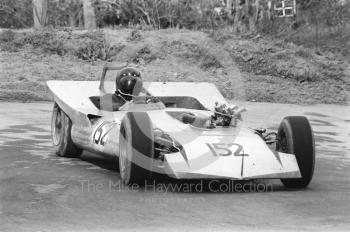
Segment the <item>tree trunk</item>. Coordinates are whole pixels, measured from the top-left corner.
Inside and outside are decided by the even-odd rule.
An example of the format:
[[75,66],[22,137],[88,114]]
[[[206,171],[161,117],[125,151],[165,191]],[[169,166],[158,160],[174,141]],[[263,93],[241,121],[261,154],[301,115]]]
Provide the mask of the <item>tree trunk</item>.
[[260,12],[261,14],[260,9],[260,0],[256,0],[255,3],[255,18],[254,20],[256,25],[257,25],[260,19]]
[[92,0],[83,0],[83,5],[84,17],[84,21],[85,29],[95,29],[96,27],[96,18],[94,8],[92,4]]
[[34,27],[37,29],[41,29],[46,26],[47,20],[47,0],[33,0],[32,4],[33,6],[33,11]]
[[241,12],[240,3],[239,5],[240,1],[241,0],[233,0],[235,1],[234,4],[234,12],[235,10],[234,19],[234,31],[236,32],[240,32],[239,30],[240,18]]
[[71,27],[75,27],[77,19],[76,21],[76,12],[71,9],[69,9],[68,17],[69,21],[69,26]]
[[255,2],[251,0],[246,0],[247,6],[247,10],[246,14],[248,19],[248,31],[255,33],[257,30],[257,23],[259,15],[259,0],[255,0]]
[[234,16],[232,14],[233,0],[227,0],[226,5],[226,12],[228,16],[229,19],[232,20],[232,16]]
[[251,30],[250,26],[251,22],[250,24],[251,19],[250,10],[250,2],[249,0],[245,0],[244,9],[244,24],[245,28],[244,29],[246,32]]

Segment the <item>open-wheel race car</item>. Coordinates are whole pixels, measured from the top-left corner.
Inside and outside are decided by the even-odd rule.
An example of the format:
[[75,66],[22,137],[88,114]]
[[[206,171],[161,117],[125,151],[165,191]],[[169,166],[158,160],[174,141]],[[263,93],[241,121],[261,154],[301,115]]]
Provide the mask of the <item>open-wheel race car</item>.
[[52,117],[52,136],[55,152],[61,157],[79,157],[83,150],[112,155],[119,159],[119,167],[121,178],[125,184],[144,183],[155,173],[161,173],[176,179],[229,179],[235,180],[280,179],[287,188],[305,188],[310,182],[313,175],[315,160],[315,153],[312,129],[307,119],[301,116],[284,117],[277,132],[267,132],[263,129],[252,129],[243,125],[240,120],[245,109],[229,104],[213,84],[207,83],[177,82],[142,82],[140,71],[130,68],[105,66],[100,81],[48,81],[48,86],[54,97],[54,105]]

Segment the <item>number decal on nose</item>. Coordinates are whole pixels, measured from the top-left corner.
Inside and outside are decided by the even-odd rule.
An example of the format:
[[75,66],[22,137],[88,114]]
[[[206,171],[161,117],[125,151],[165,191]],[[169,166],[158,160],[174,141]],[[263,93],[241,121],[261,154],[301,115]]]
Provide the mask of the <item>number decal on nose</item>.
[[[206,144],[209,148],[215,157],[216,156],[231,156],[232,154],[235,156],[248,156],[248,154],[244,154],[244,151],[242,145],[234,143],[206,143]],[[242,151],[242,155],[241,153]]]

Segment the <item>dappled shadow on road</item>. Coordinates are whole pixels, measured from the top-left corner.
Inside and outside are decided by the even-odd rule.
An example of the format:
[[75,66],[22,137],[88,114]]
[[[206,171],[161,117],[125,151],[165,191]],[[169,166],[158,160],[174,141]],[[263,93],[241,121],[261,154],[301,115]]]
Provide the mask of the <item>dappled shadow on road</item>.
[[[69,165],[71,169],[83,169],[86,174],[95,172],[97,170],[103,170],[112,172],[116,175],[119,171],[118,158],[114,156],[105,155],[88,152],[83,152],[81,159],[74,159],[58,157],[54,154],[48,124],[43,127],[32,124],[26,124],[22,125],[14,125],[0,130],[0,140],[1,142],[0,153],[2,157],[10,157],[12,153],[15,153],[48,160],[56,165]],[[188,193],[258,193],[292,191],[300,191],[285,188],[279,180],[267,181],[268,180],[250,181],[210,180],[176,180],[160,174],[155,174],[146,187],[141,187],[144,191],[148,188],[156,188],[155,192]],[[335,127],[335,125],[326,120],[315,118],[309,120],[314,128],[318,128],[314,131],[316,144],[318,144],[318,152],[329,157],[339,157],[339,155],[345,156],[345,152],[337,155],[323,148],[320,148],[320,144],[328,144],[328,147],[341,148],[342,141],[336,139],[339,133],[328,131],[328,127]],[[329,116],[319,114],[307,113],[311,116],[325,118]],[[270,127],[275,130],[279,127],[277,123]],[[120,180],[119,175],[116,179]]]
[[52,149],[51,141],[51,137],[47,131],[35,125],[29,124],[22,125],[14,125],[0,130],[0,139],[1,143],[0,152],[3,156],[10,155],[16,151],[19,152],[32,154],[36,156],[40,156],[45,159],[48,158],[48,155]]
[[324,114],[313,112],[306,112],[303,114],[310,116],[320,117],[324,118],[331,117],[329,116]]
[[[0,130],[0,153],[3,162],[6,158],[15,159],[27,160],[34,158],[38,158],[42,160],[51,160],[59,165],[80,166],[86,166],[86,168],[95,169],[99,169],[111,171],[118,171],[117,159],[116,157],[108,156],[86,152],[85,151],[80,159],[64,158],[55,155],[51,139],[51,135],[49,129],[45,129],[33,124],[25,124],[21,125],[13,125]],[[92,168],[94,166],[97,168]]]
[[111,171],[119,171],[118,159],[117,156],[112,156],[104,154],[98,154],[85,151],[84,151],[81,157],[81,160],[92,164],[104,169]]
[[311,121],[312,126],[330,126],[334,127],[337,126],[332,123],[331,122],[317,119],[309,119],[310,123]]

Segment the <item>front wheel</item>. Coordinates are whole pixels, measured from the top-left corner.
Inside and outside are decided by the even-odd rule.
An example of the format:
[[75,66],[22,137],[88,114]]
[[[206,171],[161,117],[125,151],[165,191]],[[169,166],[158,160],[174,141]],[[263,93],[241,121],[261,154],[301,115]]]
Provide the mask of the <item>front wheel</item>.
[[53,109],[51,124],[52,141],[54,146],[55,152],[58,156],[65,157],[79,158],[83,150],[77,147],[72,140],[71,135],[72,122],[66,113],[59,107],[57,103],[55,103]]
[[128,112],[122,121],[120,130],[119,143],[119,166],[121,178],[126,185],[134,184],[144,185],[146,180],[150,179],[154,150],[153,126],[149,117],[146,112]]
[[315,148],[313,134],[311,126],[307,118],[302,116],[291,116],[283,119],[279,127],[277,136],[278,142],[276,146],[276,150],[281,152],[293,154],[295,155],[299,168],[302,177],[294,179],[281,179],[282,183],[289,188],[304,188],[308,186],[313,176],[315,163]]

